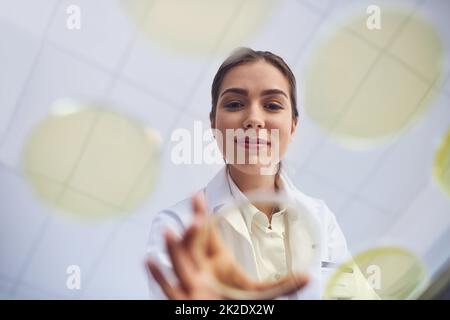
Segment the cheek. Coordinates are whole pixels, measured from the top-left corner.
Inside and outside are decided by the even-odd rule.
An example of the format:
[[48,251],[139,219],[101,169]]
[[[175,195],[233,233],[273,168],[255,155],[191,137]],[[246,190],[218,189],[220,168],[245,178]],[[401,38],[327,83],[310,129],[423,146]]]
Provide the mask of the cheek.
[[287,148],[291,141],[291,134],[290,130],[284,130],[283,135],[283,146],[284,144],[285,148]]
[[216,121],[215,119],[216,124],[216,128],[222,131],[226,130],[227,129],[235,129],[240,127],[241,125],[241,120],[237,112],[233,113],[218,112],[216,116]]
[[234,122],[232,118],[231,118],[227,115],[223,113],[218,112],[216,116],[215,123],[216,134],[216,138],[219,148],[222,152],[226,151],[226,146],[232,142],[230,140],[227,144],[227,138],[226,133],[227,129],[231,129],[235,128],[233,125]]
[[290,130],[288,130],[285,128],[281,128],[279,134],[280,152],[283,153],[285,152],[287,148],[290,143],[291,136],[290,135]]
[[[221,141],[219,141],[219,147],[222,151],[226,150],[226,145],[234,145],[234,138],[232,135],[234,129],[241,128],[241,122],[239,117],[236,116],[237,112],[232,114],[222,112],[217,114],[216,121],[216,129],[220,132],[221,136]],[[227,136],[227,129],[230,129],[231,134]]]
[[286,151],[291,141],[291,124],[286,125],[286,122],[276,124],[272,124],[271,131],[272,129],[276,129],[278,130],[278,134],[279,142],[278,140],[280,154],[284,154]]

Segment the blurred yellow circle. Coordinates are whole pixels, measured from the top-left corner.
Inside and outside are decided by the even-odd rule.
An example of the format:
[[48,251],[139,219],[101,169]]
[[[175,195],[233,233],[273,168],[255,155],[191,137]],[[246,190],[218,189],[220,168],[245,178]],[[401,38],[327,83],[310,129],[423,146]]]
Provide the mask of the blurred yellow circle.
[[84,218],[99,218],[111,216],[131,211],[146,199],[154,186],[158,170],[159,146],[157,134],[146,129],[136,122],[115,112],[106,109],[94,104],[88,104],[67,100],[63,100],[55,103],[51,114],[36,126],[29,136],[23,152],[23,166],[25,174],[37,195],[52,206]]
[[122,0],[121,2],[125,10],[136,23],[143,33],[148,36],[151,41],[164,47],[187,53],[204,53],[208,54],[214,51],[228,51],[237,46],[254,34],[272,12],[276,0],[249,0],[245,1],[237,0],[222,1],[218,0],[172,0],[156,1],[136,0],[132,1]]
[[371,249],[357,255],[351,260],[343,264],[332,274],[327,283],[325,290],[324,298],[329,299],[355,299],[360,300],[367,299],[400,300],[417,298],[426,287],[428,280],[427,274],[423,264],[414,254],[405,249],[398,247],[380,247]]
[[441,144],[436,152],[434,163],[433,172],[433,176],[443,190],[450,196],[450,131],[449,129]]
[[305,81],[305,109],[311,119],[338,141],[352,147],[366,147],[389,138],[403,130],[427,110],[433,97],[431,88],[436,82],[441,80],[443,53],[442,45],[438,34],[431,24],[416,13],[411,16],[407,10],[391,9],[381,7],[381,30],[369,29],[366,23],[369,16],[365,14],[354,17],[338,28],[313,52],[311,60],[308,64]]

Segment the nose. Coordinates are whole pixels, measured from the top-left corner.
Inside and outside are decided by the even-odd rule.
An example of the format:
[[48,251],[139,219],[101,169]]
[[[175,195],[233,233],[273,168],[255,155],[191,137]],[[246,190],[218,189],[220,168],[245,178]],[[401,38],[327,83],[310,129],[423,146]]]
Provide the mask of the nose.
[[243,123],[243,127],[246,129],[255,129],[264,128],[265,125],[263,116],[260,111],[258,106],[252,106],[247,113]]

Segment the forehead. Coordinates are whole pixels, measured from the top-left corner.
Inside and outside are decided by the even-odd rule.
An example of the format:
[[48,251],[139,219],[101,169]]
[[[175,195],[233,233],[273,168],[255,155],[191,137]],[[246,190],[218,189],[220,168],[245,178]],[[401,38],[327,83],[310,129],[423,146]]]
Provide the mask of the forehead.
[[285,75],[277,68],[271,64],[263,60],[259,60],[254,62],[245,63],[237,66],[228,71],[224,78],[220,88],[220,92],[228,88],[233,87],[244,88],[250,91],[260,91],[270,89],[278,89],[283,90],[287,95],[290,88],[289,82]]

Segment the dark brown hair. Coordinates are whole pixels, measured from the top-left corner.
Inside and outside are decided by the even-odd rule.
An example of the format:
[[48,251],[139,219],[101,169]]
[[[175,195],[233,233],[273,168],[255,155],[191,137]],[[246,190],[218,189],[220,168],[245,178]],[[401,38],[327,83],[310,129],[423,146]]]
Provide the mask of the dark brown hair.
[[220,87],[228,71],[237,66],[245,63],[254,62],[262,59],[275,67],[283,73],[287,79],[290,85],[290,91],[289,93],[291,102],[293,118],[297,118],[299,114],[297,107],[296,84],[295,77],[290,68],[282,58],[268,51],[255,51],[249,48],[242,47],[235,50],[220,66],[214,78],[211,90],[212,102],[212,106],[209,119],[214,120],[219,96]]

